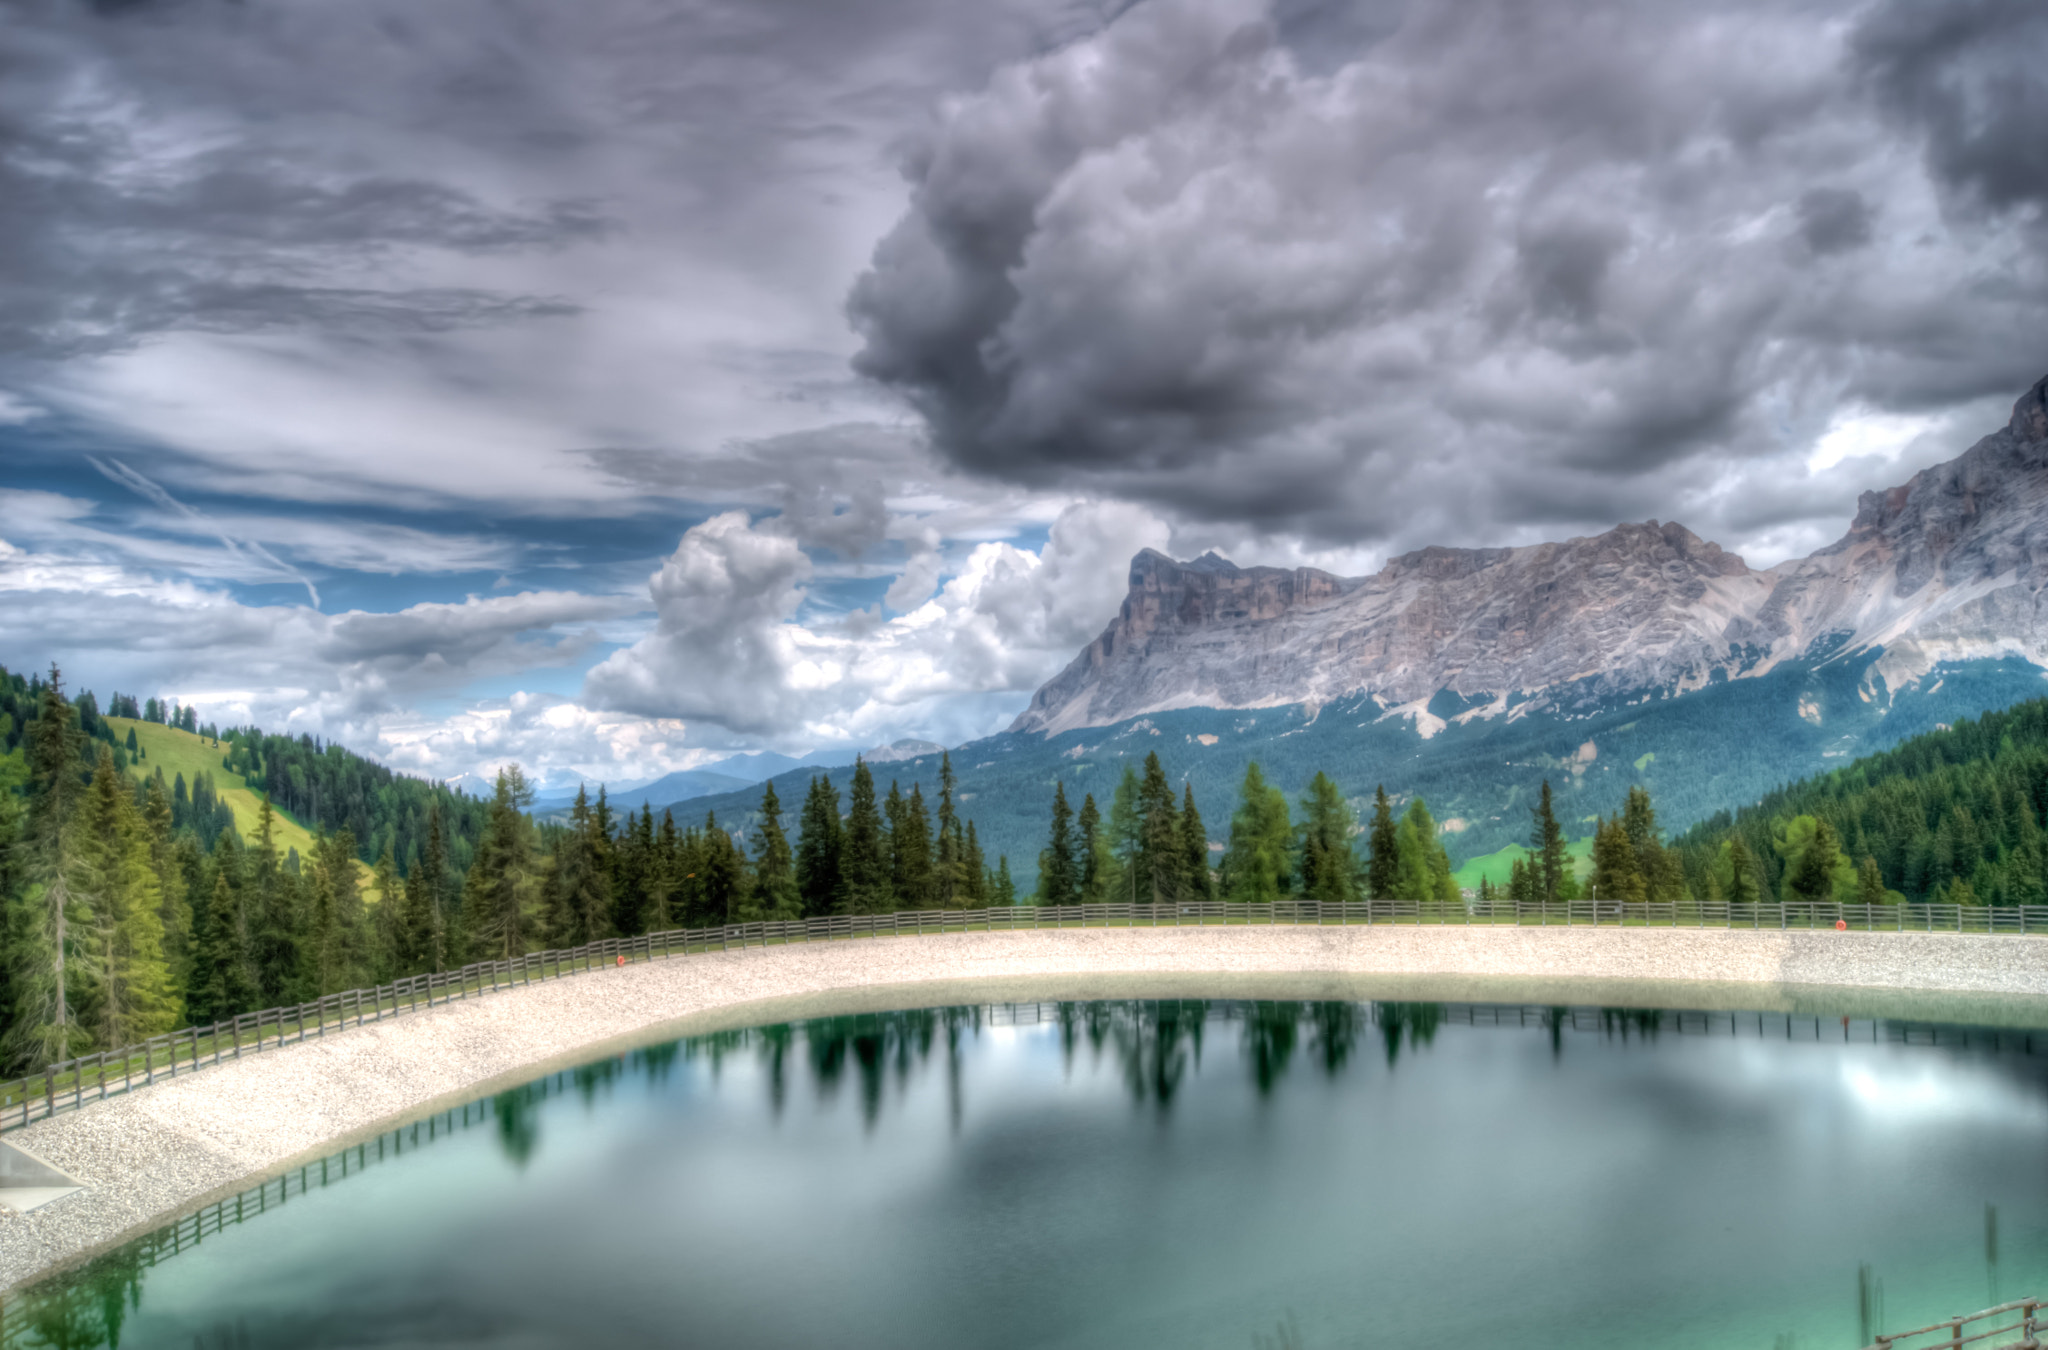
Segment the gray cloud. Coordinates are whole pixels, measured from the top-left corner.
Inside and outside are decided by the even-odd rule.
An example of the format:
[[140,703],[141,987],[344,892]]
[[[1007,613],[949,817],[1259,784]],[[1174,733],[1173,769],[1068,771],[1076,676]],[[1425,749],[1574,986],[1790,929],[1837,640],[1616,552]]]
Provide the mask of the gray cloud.
[[850,294],[849,313],[865,342],[855,366],[910,398],[952,462],[986,476],[1140,498],[1197,521],[1238,522],[1333,543],[1420,544],[1677,515],[1710,532],[1737,523],[1730,474],[1769,492],[1841,410],[1938,410],[2028,384],[2048,365],[2048,251],[2023,215],[2048,178],[2038,5],[1884,6],[1863,15],[1848,4],[1423,3],[1369,14],[1336,56],[1305,62],[1302,7],[1243,0],[1153,0],[1086,41],[1001,72],[908,157],[914,199]]
[[1851,49],[1858,72],[1872,82],[1885,109],[1924,137],[1928,165],[1944,184],[1996,210],[2048,206],[2048,76],[2048,10],[2030,0],[1962,0],[1932,5],[1890,0],[1874,9],[1856,32]]
[[603,235],[608,221],[587,199],[492,203],[462,185],[368,169],[350,146],[266,141],[261,108],[223,107],[246,89],[249,68],[278,65],[276,50],[262,50],[262,21],[235,5],[170,5],[157,14],[31,1],[13,6],[0,35],[0,199],[0,267],[10,279],[0,298],[0,359],[49,359],[116,350],[166,331],[252,332],[283,327],[330,331],[441,330],[566,312],[563,302],[457,287],[361,284],[397,250],[430,249],[470,255],[552,247]]
[[1821,254],[1853,250],[1869,243],[1872,239],[1873,211],[1861,194],[1851,189],[1815,188],[1802,194],[1798,203],[1799,231],[1808,247]]

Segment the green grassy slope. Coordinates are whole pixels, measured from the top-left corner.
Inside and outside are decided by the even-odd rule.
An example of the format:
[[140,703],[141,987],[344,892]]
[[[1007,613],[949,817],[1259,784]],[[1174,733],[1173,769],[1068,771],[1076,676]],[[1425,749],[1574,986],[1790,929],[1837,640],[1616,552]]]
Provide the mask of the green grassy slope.
[[[1524,845],[1510,844],[1491,853],[1472,858],[1454,873],[1454,879],[1461,890],[1476,891],[1482,878],[1496,886],[1506,887],[1514,860],[1528,857],[1530,852]],[[1590,836],[1570,841],[1568,847],[1576,875],[1582,879],[1591,871],[1591,840]]]
[[[225,746],[186,731],[151,722],[125,718],[106,717],[118,741],[124,741],[131,728],[146,758],[131,759],[129,772],[142,780],[160,768],[168,782],[182,773],[189,787],[200,773],[211,773],[219,798],[233,810],[238,830],[246,842],[255,842],[262,797],[242,776],[224,768]],[[311,831],[282,810],[274,808],[274,840],[280,855],[295,848],[302,860],[310,858],[315,841]],[[371,869],[359,862],[358,866],[367,884]],[[374,891],[365,896],[375,900]]]

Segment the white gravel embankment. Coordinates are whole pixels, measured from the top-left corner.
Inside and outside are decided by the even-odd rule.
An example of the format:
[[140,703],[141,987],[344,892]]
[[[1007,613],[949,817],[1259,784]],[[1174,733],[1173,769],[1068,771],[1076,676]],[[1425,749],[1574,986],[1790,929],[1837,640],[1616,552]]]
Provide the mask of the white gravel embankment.
[[[1660,1001],[1687,985],[1687,1006],[1702,1007],[1707,988],[1720,1006],[1781,1007],[1786,985],[2048,999],[2048,939],[1953,935],[1705,930],[1285,926],[971,933],[737,950],[608,969],[446,1006],[213,1067],[9,1133],[6,1138],[78,1178],[88,1189],[24,1216],[0,1212],[0,1291],[138,1233],[300,1160],[413,1115],[663,1034],[857,1008],[1010,998],[1178,994],[1229,996],[1304,977],[1371,997],[1359,980],[1401,981],[1411,996],[1542,1001]],[[1618,982],[1655,982],[1631,1000]]]

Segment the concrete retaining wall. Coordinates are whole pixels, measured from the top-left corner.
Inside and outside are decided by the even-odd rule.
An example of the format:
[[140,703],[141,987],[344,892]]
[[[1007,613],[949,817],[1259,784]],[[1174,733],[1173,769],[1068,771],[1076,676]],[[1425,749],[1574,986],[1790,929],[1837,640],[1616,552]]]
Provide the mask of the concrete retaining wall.
[[1843,1013],[2048,1024],[2048,938],[1896,933],[1587,928],[1279,926],[998,932],[837,942],[712,953],[600,971],[447,1006],[204,1070],[30,1126],[8,1137],[86,1185],[85,1191],[25,1215],[0,1214],[0,1290],[13,1287],[313,1156],[416,1115],[637,1043],[717,1028],[852,1010],[1015,999],[1126,996],[1390,997],[1775,1009],[1822,1000]]

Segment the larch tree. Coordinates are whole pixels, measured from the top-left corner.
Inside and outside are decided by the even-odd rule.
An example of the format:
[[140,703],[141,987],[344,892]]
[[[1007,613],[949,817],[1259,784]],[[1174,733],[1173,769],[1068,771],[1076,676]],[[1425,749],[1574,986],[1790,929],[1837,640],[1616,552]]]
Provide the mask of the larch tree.
[[1135,768],[1126,762],[1123,774],[1113,794],[1109,819],[1109,831],[1111,846],[1119,865],[1118,885],[1110,899],[1136,903],[1141,888],[1140,861],[1144,836],[1144,817],[1140,801],[1141,784]]
[[30,801],[20,839],[24,858],[20,896],[9,908],[6,927],[9,994],[13,1019],[4,1039],[5,1058],[20,1067],[37,1068],[68,1057],[82,1046],[85,1033],[77,1023],[71,995],[73,947],[91,917],[75,889],[80,864],[77,815],[85,789],[78,767],[81,741],[74,708],[63,696],[60,671],[54,664],[37,700],[37,716],[25,729]]
[[1084,801],[1077,818],[1077,842],[1081,865],[1080,901],[1084,904],[1106,904],[1120,894],[1118,861],[1113,846],[1110,829],[1104,820],[1092,794],[1084,794]]
[[124,776],[114,766],[111,747],[103,746],[79,812],[80,888],[91,914],[85,1009],[92,1035],[102,1050],[127,1046],[178,1026],[182,1011],[163,952],[159,882],[151,865],[147,829],[136,810]]
[[1240,904],[1271,904],[1283,898],[1290,892],[1292,876],[1291,854],[1293,830],[1287,798],[1278,788],[1267,784],[1257,762],[1249,764],[1240,788],[1239,803],[1232,817],[1230,835],[1223,861],[1224,900]]
[[1440,831],[1425,802],[1419,797],[1411,801],[1396,830],[1397,874],[1396,893],[1400,898],[1447,904],[1457,903],[1460,897],[1451,872],[1447,853],[1440,841]]

